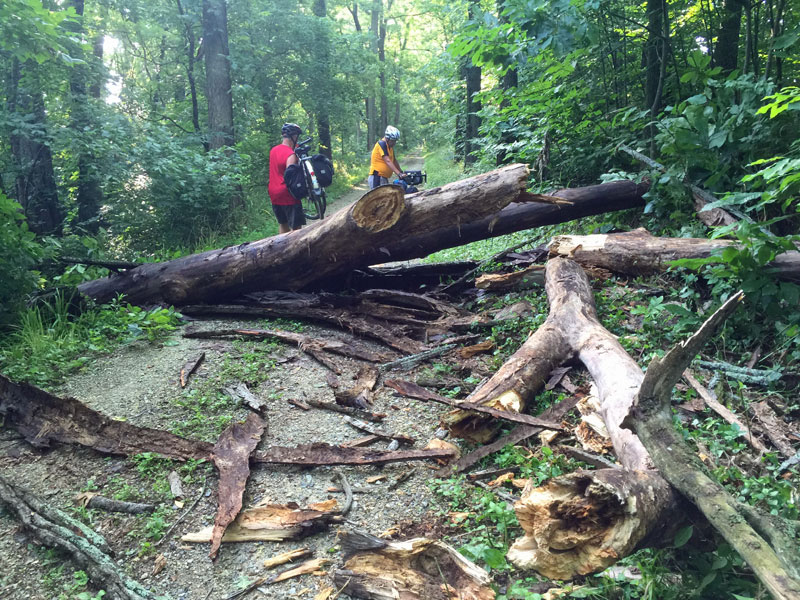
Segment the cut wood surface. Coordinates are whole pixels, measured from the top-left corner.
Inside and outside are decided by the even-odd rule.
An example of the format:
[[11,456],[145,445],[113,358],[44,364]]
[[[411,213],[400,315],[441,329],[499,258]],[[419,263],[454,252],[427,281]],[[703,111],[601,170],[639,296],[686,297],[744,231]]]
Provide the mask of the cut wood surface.
[[390,542],[362,532],[346,531],[340,537],[341,546],[347,558],[342,568],[335,571],[333,577],[335,586],[352,597],[379,600],[398,598],[406,600],[493,600],[496,596],[490,585],[489,574],[442,541],[423,538],[417,538],[404,541]]
[[216,558],[223,535],[228,525],[235,519],[242,507],[242,498],[250,472],[249,457],[259,442],[266,428],[266,424],[257,414],[250,412],[243,424],[235,423],[223,431],[213,449],[212,458],[219,472],[218,496],[219,503],[214,525],[209,556],[213,559]]
[[440,230],[489,217],[520,197],[528,183],[528,166],[516,164],[406,197],[398,186],[382,186],[367,193],[359,200],[329,217],[296,231],[262,240],[193,255],[161,263],[147,264],[116,275],[82,284],[78,288],[81,293],[103,304],[123,293],[132,304],[157,303],[181,305],[234,296],[258,289],[279,289],[298,290],[323,279],[345,274],[353,269],[396,259],[385,248],[408,238],[412,234],[437,236]]
[[[719,253],[726,248],[738,246],[735,242],[721,239],[713,240],[701,238],[658,238],[641,228],[633,231],[623,233],[576,236],[567,235],[554,237],[550,244],[551,256],[569,257],[582,265],[600,267],[612,272],[635,276],[659,273],[668,270],[671,261],[682,259],[705,258]],[[790,251],[779,255],[764,268],[780,278],[793,281],[800,281],[800,251]]]
[[507,273],[489,273],[479,276],[474,283],[476,288],[499,293],[511,290],[525,289],[544,285],[544,266],[540,265],[532,265],[524,269]]
[[92,409],[73,398],[56,396],[34,386],[24,383],[15,383],[0,374],[0,415],[4,415],[5,425],[16,429],[31,444],[38,447],[48,447],[53,442],[79,444],[105,453],[127,456],[144,452],[152,452],[168,458],[181,460],[194,459],[208,459],[213,446],[209,443],[185,439],[165,431],[136,426],[124,421],[115,420]]

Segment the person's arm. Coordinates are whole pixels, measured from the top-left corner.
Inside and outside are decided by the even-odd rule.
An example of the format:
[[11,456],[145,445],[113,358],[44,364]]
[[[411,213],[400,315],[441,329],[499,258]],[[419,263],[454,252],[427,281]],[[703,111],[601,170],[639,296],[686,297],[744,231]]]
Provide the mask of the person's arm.
[[405,176],[402,169],[399,164],[399,163],[395,157],[394,162],[394,164],[397,169],[399,176],[402,180]]
[[299,160],[296,154],[294,154],[294,153],[287,157],[286,166],[292,165],[293,164],[297,164]]
[[396,160],[393,161],[389,155],[385,154],[382,158],[386,165],[399,177],[403,177],[402,171],[398,165]]

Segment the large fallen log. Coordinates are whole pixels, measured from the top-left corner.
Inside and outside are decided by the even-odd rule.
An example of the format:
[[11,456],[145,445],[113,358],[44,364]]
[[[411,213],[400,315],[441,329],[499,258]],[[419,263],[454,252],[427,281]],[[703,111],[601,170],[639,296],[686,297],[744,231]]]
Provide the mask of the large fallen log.
[[518,164],[406,197],[398,186],[383,186],[367,193],[361,199],[330,217],[300,230],[258,241],[189,256],[162,263],[144,265],[117,275],[81,284],[78,288],[81,293],[100,302],[106,302],[123,293],[134,304],[158,302],[180,305],[234,296],[260,289],[298,290],[327,277],[340,276],[356,268],[384,262],[392,257],[387,247],[412,235],[433,234],[449,224],[467,224],[494,214],[512,202],[520,200],[527,184],[528,167]]
[[[682,259],[703,259],[719,253],[728,248],[737,248],[736,242],[718,239],[714,240],[698,238],[658,238],[641,228],[630,232],[581,236],[555,236],[550,244],[550,255],[567,257],[585,266],[600,267],[613,272],[633,276],[654,274],[666,271],[670,266],[671,261]],[[766,271],[774,273],[779,278],[794,281],[800,281],[800,251],[790,251],[779,255],[765,267]]]
[[560,190],[549,194],[571,202],[566,205],[526,200],[523,191],[528,171],[519,164],[424,192],[405,199],[404,217],[393,223],[385,216],[379,223],[387,228],[374,227],[374,219],[363,219],[364,210],[355,208],[363,202],[369,207],[377,204],[377,200],[365,198],[318,224],[290,234],[156,264],[145,265],[122,274],[81,284],[80,292],[103,303],[123,292],[132,303],[166,302],[180,305],[219,299],[258,289],[299,289],[333,285],[341,287],[342,274],[358,268],[382,263],[424,257],[435,251],[526,229],[565,222],[591,215],[644,206],[643,195],[650,186],[629,181],[620,181],[582,188]]
[[[552,306],[548,319],[484,387],[483,402],[521,410],[534,391],[544,386],[552,369],[568,358],[575,356],[586,366],[597,386],[603,416],[619,461],[626,469],[616,469],[607,477],[599,472],[583,472],[578,476],[550,481],[551,488],[541,491],[529,487],[515,508],[526,535],[516,542],[509,553],[509,558],[521,567],[534,569],[563,579],[603,569],[652,538],[655,532],[666,539],[671,539],[662,526],[677,527],[685,517],[677,495],[652,469],[649,456],[639,440],[621,424],[633,403],[643,376],[641,369],[597,319],[591,287],[583,270],[573,261],[557,258],[549,261],[546,268],[546,290]],[[486,430],[486,421],[473,414],[471,420],[472,434]],[[550,519],[540,527],[531,525],[544,515]],[[651,471],[644,476],[633,471]]]

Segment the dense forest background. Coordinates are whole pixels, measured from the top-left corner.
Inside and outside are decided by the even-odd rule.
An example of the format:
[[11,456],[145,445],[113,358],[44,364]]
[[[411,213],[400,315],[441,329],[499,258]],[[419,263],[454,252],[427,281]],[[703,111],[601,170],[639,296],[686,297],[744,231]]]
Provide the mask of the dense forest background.
[[[646,208],[559,226],[587,234],[644,226],[657,236],[734,238],[741,244],[712,259],[690,261],[657,283],[666,290],[629,311],[642,319],[641,335],[631,342],[642,363],[699,326],[703,313],[741,287],[747,293],[746,308],[730,321],[716,349],[779,375],[796,374],[800,360],[800,286],[775,279],[765,265],[800,242],[800,7],[798,0],[496,0],[261,0],[2,0],[0,14],[0,367],[6,374],[47,387],[68,370],[86,364],[82,351],[103,351],[116,341],[175,326],[172,309],[138,309],[121,301],[71,316],[61,295],[34,309],[27,304],[32,296],[106,275],[110,271],[87,260],[157,261],[278,233],[266,192],[269,148],[279,142],[281,123],[297,121],[336,165],[335,196],[367,176],[368,154],[388,123],[402,130],[397,155],[424,154],[431,185],[517,161],[530,165],[532,190],[550,190],[624,178],[651,181]],[[742,492],[741,498],[796,520],[799,506],[790,480],[776,477],[777,457],[752,476],[730,463],[714,472],[721,482]],[[689,184],[697,185],[738,220],[734,225],[709,227],[697,219]],[[690,580],[675,597],[696,597],[725,568],[727,581],[737,579],[741,561],[718,553],[692,593]],[[715,426],[713,452],[723,457],[738,434]],[[624,144],[659,162],[664,169],[649,166],[619,150]],[[798,413],[796,393],[787,401],[787,415]],[[474,550],[487,563],[498,554]],[[601,308],[619,316],[622,308],[606,305]],[[663,555],[651,554],[657,572]],[[514,331],[517,346],[528,332]]]

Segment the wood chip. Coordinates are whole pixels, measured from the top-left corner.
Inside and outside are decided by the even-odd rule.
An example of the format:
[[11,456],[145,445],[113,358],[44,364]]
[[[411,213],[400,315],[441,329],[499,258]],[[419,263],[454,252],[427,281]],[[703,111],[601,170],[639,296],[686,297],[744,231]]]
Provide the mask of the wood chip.
[[185,388],[188,383],[189,377],[194,373],[205,358],[205,352],[203,352],[194,359],[187,361],[181,369],[179,378],[181,387]]
[[365,482],[371,484],[379,481],[384,480],[387,478],[385,475],[379,475],[375,476],[368,477]]
[[269,558],[263,561],[263,566],[268,569],[299,559],[307,557],[314,553],[308,548],[301,548],[282,553]]
[[155,558],[154,563],[152,574],[154,576],[159,574],[165,567],[167,563],[166,557],[162,554],[158,554]]
[[322,558],[310,560],[294,568],[285,571],[281,573],[274,578],[269,579],[267,583],[275,583],[306,574],[316,573],[318,571],[323,567],[331,562],[330,559]]

